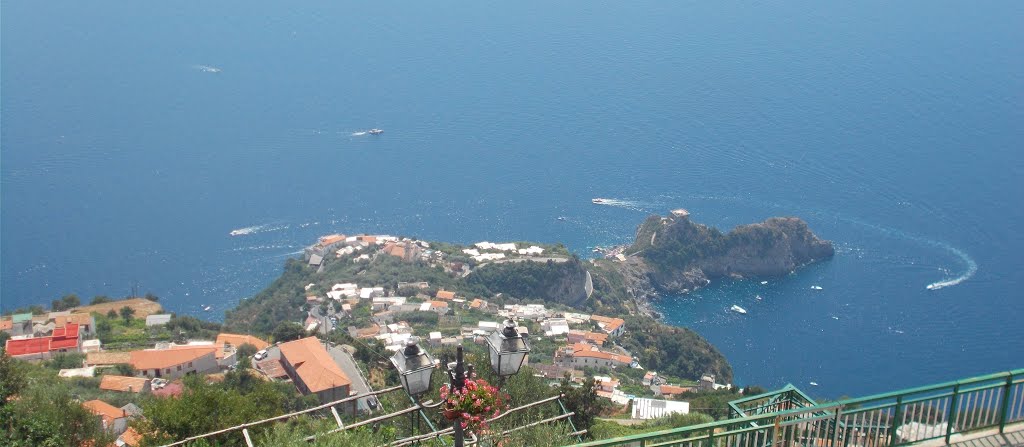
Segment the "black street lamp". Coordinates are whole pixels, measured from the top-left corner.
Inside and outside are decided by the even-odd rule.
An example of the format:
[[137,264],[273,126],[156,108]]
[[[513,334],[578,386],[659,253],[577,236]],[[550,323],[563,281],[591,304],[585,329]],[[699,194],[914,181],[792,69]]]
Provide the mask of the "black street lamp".
[[[530,350],[526,338],[517,331],[515,323],[512,319],[507,319],[502,328],[489,335],[487,339],[491,366],[495,373],[502,378],[517,374]],[[417,345],[418,339],[412,336],[404,350],[395,353],[390,359],[400,373],[403,387],[411,395],[421,394],[429,389],[431,376],[434,366],[434,360],[428,353]],[[468,373],[472,375],[473,366],[464,364],[464,347],[460,344],[457,348],[456,361],[446,364],[451,390],[464,390]],[[455,447],[464,447],[464,435],[461,418],[456,418],[453,423]]]
[[405,348],[395,353],[390,359],[398,370],[402,384],[408,394],[413,396],[421,394],[430,389],[432,375],[435,367],[434,360],[430,354],[418,346],[418,337],[410,337]]
[[526,338],[519,333],[513,320],[510,318],[505,320],[503,328],[497,330],[488,336],[487,341],[491,366],[495,373],[501,378],[517,374],[530,350]]

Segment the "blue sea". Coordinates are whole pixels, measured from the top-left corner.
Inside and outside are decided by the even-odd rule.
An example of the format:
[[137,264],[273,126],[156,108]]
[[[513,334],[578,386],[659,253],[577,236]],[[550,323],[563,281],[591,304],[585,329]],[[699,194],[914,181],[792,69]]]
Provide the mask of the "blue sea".
[[[628,243],[644,216],[685,206],[697,220],[723,229],[780,215],[801,217],[838,248],[835,258],[780,278],[720,282],[687,296],[665,297],[657,305],[669,323],[694,328],[721,349],[735,367],[737,383],[776,386],[793,383],[815,396],[861,395],[1024,366],[1024,305],[1021,301],[1024,201],[1024,3],[1017,1],[962,2],[642,1],[625,2],[172,2],[3,2],[0,146],[0,309],[9,310],[75,293],[82,297],[152,292],[172,311],[214,319],[270,283],[288,259],[321,234],[371,232],[460,242],[522,240],[561,241],[585,257],[597,246]],[[592,205],[594,196],[617,199],[614,206]],[[747,316],[727,312],[733,303],[747,308]],[[386,130],[379,137],[360,133],[374,127]]]

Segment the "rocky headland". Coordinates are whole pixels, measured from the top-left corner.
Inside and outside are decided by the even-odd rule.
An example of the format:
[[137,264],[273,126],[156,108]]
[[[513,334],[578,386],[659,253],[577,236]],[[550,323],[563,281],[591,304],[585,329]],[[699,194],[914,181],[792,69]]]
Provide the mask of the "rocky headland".
[[717,278],[776,277],[793,273],[798,267],[817,261],[830,258],[835,254],[832,243],[817,237],[803,220],[793,217],[772,217],[763,222],[739,226],[726,233],[709,226],[693,222],[685,210],[675,210],[667,216],[651,215],[639,226],[634,243],[624,249],[619,262],[603,264],[621,273],[629,295],[642,301],[657,296],[661,293],[674,294],[686,293],[707,285]]

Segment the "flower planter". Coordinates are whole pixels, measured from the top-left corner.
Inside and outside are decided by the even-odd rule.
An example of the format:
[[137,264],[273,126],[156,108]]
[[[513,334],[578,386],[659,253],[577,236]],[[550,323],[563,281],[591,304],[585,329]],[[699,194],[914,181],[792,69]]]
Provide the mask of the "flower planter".
[[442,412],[445,418],[450,421],[454,421],[458,419],[459,419],[461,412],[454,410],[442,410]]

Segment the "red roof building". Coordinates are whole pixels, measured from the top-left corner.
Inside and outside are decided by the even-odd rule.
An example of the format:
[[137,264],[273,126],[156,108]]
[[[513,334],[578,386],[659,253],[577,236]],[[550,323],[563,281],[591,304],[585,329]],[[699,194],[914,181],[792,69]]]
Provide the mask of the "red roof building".
[[79,352],[81,343],[79,325],[75,324],[69,324],[63,327],[55,328],[50,336],[20,339],[9,339],[5,346],[5,351],[13,357],[25,359],[49,359],[53,353],[68,352]]

